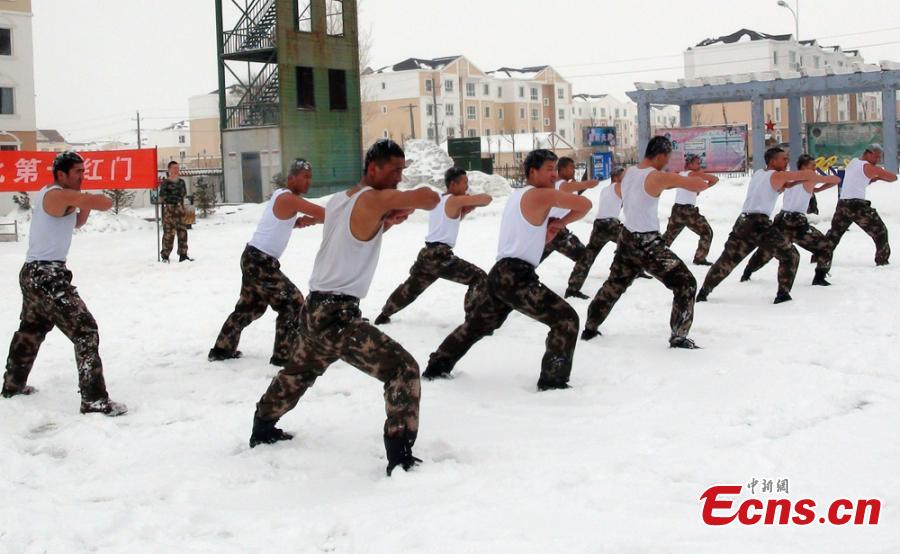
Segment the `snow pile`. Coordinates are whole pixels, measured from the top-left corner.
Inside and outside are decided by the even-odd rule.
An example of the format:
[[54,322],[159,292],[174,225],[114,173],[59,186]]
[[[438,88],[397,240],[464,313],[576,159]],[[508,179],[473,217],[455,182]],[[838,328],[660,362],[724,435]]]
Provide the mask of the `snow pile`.
[[498,175],[489,175],[482,172],[475,171],[468,172],[470,192],[472,194],[486,193],[494,197],[499,197],[508,196],[512,190],[508,180]]
[[100,233],[125,232],[137,230],[154,229],[156,228],[155,222],[147,221],[136,215],[129,209],[121,210],[118,215],[111,212],[102,212],[92,211],[86,224],[77,231],[80,233]]
[[[442,192],[446,191],[444,177],[445,171],[454,165],[453,159],[442,149],[432,141],[423,139],[416,139],[405,142],[405,150],[408,166],[403,173],[403,180],[400,185],[400,189],[410,189],[426,184]],[[472,194],[486,193],[495,197],[508,196],[511,190],[508,181],[499,175],[490,175],[476,171],[468,172],[470,189]]]

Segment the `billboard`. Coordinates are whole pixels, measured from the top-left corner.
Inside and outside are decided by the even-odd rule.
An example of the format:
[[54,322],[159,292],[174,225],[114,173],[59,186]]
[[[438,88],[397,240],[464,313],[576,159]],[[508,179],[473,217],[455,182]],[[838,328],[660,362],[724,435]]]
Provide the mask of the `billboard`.
[[[124,189],[154,189],[158,186],[157,169],[157,153],[155,149],[80,152],[85,161],[85,171],[82,190]],[[36,191],[53,182],[52,164],[57,152],[11,151],[0,151],[0,192],[31,192]]]
[[[829,159],[835,157],[835,161],[830,165],[845,166],[852,159],[861,155],[867,146],[873,143],[881,144],[883,140],[882,122],[848,122],[846,123],[815,123],[807,124],[807,138],[809,154],[815,158]],[[897,122],[897,130],[900,134],[900,122]]]
[[746,172],[748,168],[748,125],[726,126],[719,126],[661,129],[657,131],[657,135],[664,136],[673,141],[673,151],[668,167],[669,171],[684,171],[684,158],[686,154],[694,154],[700,157],[703,170],[712,173]]
[[611,152],[601,152],[599,153],[592,153],[591,158],[591,166],[593,179],[600,180],[605,180],[610,178],[612,172],[613,156]]
[[588,127],[584,128],[584,144],[588,147],[616,147],[616,131],[615,127],[603,126],[597,127]]

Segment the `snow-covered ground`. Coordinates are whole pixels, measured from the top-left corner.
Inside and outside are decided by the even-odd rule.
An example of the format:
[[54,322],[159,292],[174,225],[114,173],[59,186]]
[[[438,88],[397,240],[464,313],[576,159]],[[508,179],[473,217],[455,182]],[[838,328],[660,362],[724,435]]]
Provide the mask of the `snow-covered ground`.
[[[238,260],[262,207],[226,207],[190,232],[192,263],[157,264],[155,229],[130,220],[119,227],[106,222],[75,237],[69,263],[78,288],[99,322],[106,377],[113,398],[127,403],[132,412],[119,419],[79,415],[72,345],[56,330],[46,340],[29,381],[41,391],[29,398],[0,399],[0,551],[7,552],[739,552],[900,552],[900,395],[897,266],[874,268],[872,241],[856,227],[846,235],[836,255],[831,288],[810,287],[813,269],[804,255],[791,303],[773,307],[776,265],[761,270],[750,283],[738,283],[740,268],[697,311],[692,335],[704,350],[675,352],[667,348],[670,293],[657,281],[638,281],[619,303],[596,341],[578,344],[570,391],[535,393],[545,329],[517,313],[459,363],[454,381],[423,384],[420,436],[415,452],[426,461],[417,471],[385,478],[382,440],[383,406],[380,384],[344,364],[335,364],[281,424],[296,440],[250,451],[247,444],[254,405],[276,369],[267,365],[275,330],[272,312],[244,331],[243,359],[210,365],[205,356],[237,297],[240,281]],[[878,498],[884,503],[878,526],[707,526],[702,523],[700,495],[710,486],[789,478],[789,499],[811,498],[822,505],[836,498]],[[462,319],[463,287],[440,281],[385,329],[421,362]],[[363,311],[372,318],[407,271],[423,241],[427,217],[421,213],[386,235],[379,271]],[[464,223],[456,253],[486,269],[492,265],[503,198]],[[0,243],[0,339],[4,348],[17,325],[20,303],[17,276],[27,245]],[[717,256],[743,200],[743,187],[725,183],[700,198],[716,233],[712,256]],[[284,270],[305,291],[322,229],[297,231],[283,260]],[[870,196],[896,235],[900,228],[900,188],[876,183]],[[545,282],[561,293],[573,263],[556,253],[538,270]],[[609,245],[598,259],[585,290],[594,293],[607,273],[614,249]],[[819,199],[824,216],[812,219],[823,230],[835,204],[833,191]],[[697,241],[687,230],[673,246],[687,260]],[[573,224],[574,231],[586,241],[591,221]],[[667,215],[673,197],[669,194],[659,209]],[[573,302],[583,319],[588,302]],[[707,269],[690,266],[701,281]],[[775,497],[756,488],[756,498]]]

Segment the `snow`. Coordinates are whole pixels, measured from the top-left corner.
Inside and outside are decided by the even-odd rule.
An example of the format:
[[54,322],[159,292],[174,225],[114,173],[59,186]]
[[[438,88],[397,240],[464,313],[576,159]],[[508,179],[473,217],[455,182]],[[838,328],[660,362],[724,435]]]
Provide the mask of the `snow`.
[[[431,141],[423,139],[415,139],[406,142],[404,146],[407,160],[407,167],[404,171],[400,189],[410,189],[423,185],[427,185],[439,191],[446,191],[444,177],[445,171],[454,165],[453,160],[446,151]],[[486,193],[495,197],[508,196],[511,190],[508,180],[498,175],[490,175],[476,171],[468,172],[470,191],[474,194]]]
[[[790,303],[773,307],[776,265],[764,267],[749,283],[738,283],[739,267],[697,311],[692,335],[704,350],[675,352],[667,348],[670,293],[657,281],[638,281],[616,306],[597,340],[578,343],[570,391],[534,393],[546,328],[516,313],[460,361],[453,381],[423,384],[420,436],[414,452],[426,462],[415,472],[384,477],[381,384],[340,362],[332,366],[281,425],[297,437],[291,442],[250,450],[247,444],[254,406],[276,369],[267,365],[275,332],[271,311],[243,332],[243,359],[210,365],[204,357],[237,297],[240,283],[239,256],[261,210],[259,206],[223,207],[210,220],[201,220],[190,235],[192,263],[157,264],[154,229],[136,227],[111,234],[91,225],[75,238],[69,262],[77,287],[99,323],[106,377],[112,397],[128,404],[132,412],[118,419],[79,415],[72,346],[57,330],[48,335],[31,376],[38,395],[0,400],[0,552],[244,552],[261,550],[303,552],[897,552],[898,548],[900,378],[898,374],[897,267],[874,268],[871,239],[855,227],[845,237],[836,255],[831,288],[810,287],[814,271],[805,255]],[[714,484],[745,484],[752,480],[790,478],[790,499],[813,498],[820,506],[838,497],[881,499],[881,524],[873,526],[708,527],[702,524],[700,494]],[[440,281],[384,329],[424,364],[430,351],[462,320],[463,287]],[[390,292],[404,279],[425,237],[426,218],[415,218],[386,234],[379,270],[362,310],[373,318]],[[486,269],[492,266],[503,197],[463,224],[456,253]],[[7,341],[16,328],[20,305],[17,277],[27,243],[0,243],[0,339]],[[725,183],[700,197],[700,206],[716,231],[712,255],[718,255],[743,200],[744,187]],[[297,231],[283,259],[283,269],[305,292],[322,228]],[[891,228],[900,225],[900,197],[892,184],[875,184],[869,195]],[[538,269],[545,284],[562,293],[573,263],[556,253]],[[614,249],[604,248],[584,289],[595,293],[607,273]],[[683,259],[689,259],[697,239],[686,230],[673,247]],[[823,214],[833,213],[834,193],[819,198]],[[584,241],[589,236],[590,220],[571,226]],[[572,302],[584,322],[587,301]],[[661,215],[669,212],[673,194],[661,202]],[[829,215],[812,218],[824,230]],[[707,268],[689,267],[701,280]]]

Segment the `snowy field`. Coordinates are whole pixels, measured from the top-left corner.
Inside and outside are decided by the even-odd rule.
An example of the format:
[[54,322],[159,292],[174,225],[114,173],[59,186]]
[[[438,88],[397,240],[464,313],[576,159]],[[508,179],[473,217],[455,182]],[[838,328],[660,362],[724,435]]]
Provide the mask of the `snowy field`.
[[[268,365],[275,328],[272,312],[244,331],[243,359],[210,365],[205,356],[237,298],[240,282],[239,258],[262,207],[225,208],[190,233],[192,263],[157,264],[155,228],[130,221],[113,225],[106,216],[75,237],[69,262],[77,286],[99,323],[107,383],[112,397],[128,404],[131,413],[119,419],[79,415],[72,347],[58,330],[47,338],[31,377],[40,394],[0,401],[0,552],[512,552],[517,553],[676,552],[899,552],[900,544],[900,377],[898,265],[875,269],[871,239],[854,226],[837,251],[830,288],[810,287],[814,271],[804,252],[792,302],[774,307],[776,264],[772,263],[742,285],[739,268],[697,309],[692,336],[704,350],[672,351],[667,345],[671,295],[658,281],[638,281],[619,303],[595,341],[578,343],[570,391],[535,393],[546,328],[516,313],[457,365],[455,381],[423,384],[420,436],[414,452],[426,462],[414,472],[386,478],[382,440],[383,404],[379,383],[344,364],[335,364],[281,424],[296,440],[252,450],[247,446],[254,406],[276,369]],[[812,498],[821,506],[837,498],[878,498],[883,504],[879,525],[705,526],[700,496],[709,486],[788,478],[790,499]],[[463,287],[440,281],[384,329],[424,364],[429,354],[462,319]],[[363,311],[371,318],[405,275],[424,239],[427,217],[420,214],[386,235],[379,269]],[[502,198],[463,223],[457,254],[487,269],[493,264]],[[21,299],[16,278],[28,243],[0,244],[0,337],[3,349],[16,328]],[[744,188],[724,182],[700,199],[716,233],[711,258],[718,256],[743,199]],[[322,228],[297,231],[283,259],[284,270],[305,293]],[[900,188],[880,182],[869,193],[900,245]],[[538,270],[545,283],[562,293],[573,263],[556,253]],[[614,248],[605,247],[584,290],[593,295],[606,277]],[[825,231],[836,200],[831,190],[819,199],[823,215],[811,220]],[[697,239],[685,230],[673,249],[689,261]],[[586,242],[591,220],[571,227]],[[572,302],[584,321],[588,301]],[[672,193],[661,202],[661,214],[668,215]],[[690,267],[701,282],[707,268]],[[756,498],[783,496],[757,490]]]

